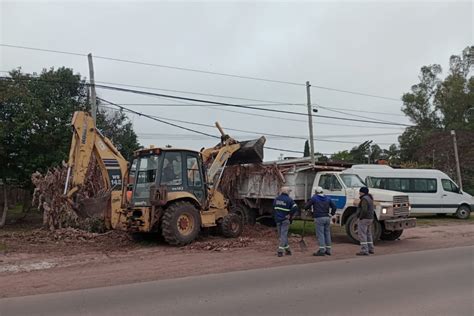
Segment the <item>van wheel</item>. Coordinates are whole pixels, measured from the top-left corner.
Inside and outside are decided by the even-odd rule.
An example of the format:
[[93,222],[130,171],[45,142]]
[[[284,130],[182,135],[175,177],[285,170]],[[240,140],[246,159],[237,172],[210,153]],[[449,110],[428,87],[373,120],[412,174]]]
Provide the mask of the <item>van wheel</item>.
[[456,215],[458,219],[469,219],[470,215],[470,211],[469,207],[465,205],[461,205],[456,212]]
[[[345,225],[346,233],[353,243],[359,244],[360,243],[357,230],[358,226],[358,221],[356,212],[350,216],[349,217]],[[373,227],[372,234],[372,235],[374,242],[377,242],[380,238],[382,231],[382,227],[380,223],[380,222],[375,219],[374,219],[372,227]]]
[[392,241],[396,240],[402,235],[403,231],[403,230],[390,231],[383,229],[380,238],[381,240]]

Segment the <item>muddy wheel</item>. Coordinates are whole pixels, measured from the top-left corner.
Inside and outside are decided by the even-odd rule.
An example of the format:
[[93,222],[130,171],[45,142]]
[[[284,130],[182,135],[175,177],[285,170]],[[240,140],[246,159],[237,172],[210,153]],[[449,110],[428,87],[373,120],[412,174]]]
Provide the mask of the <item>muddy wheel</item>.
[[469,219],[470,215],[470,210],[468,206],[464,205],[461,205],[456,212],[456,217],[459,219]]
[[[358,230],[358,223],[357,214],[355,213],[350,216],[349,217],[345,225],[345,227],[346,233],[353,243],[359,244]],[[372,227],[372,235],[374,242],[377,242],[380,238],[382,231],[382,227],[380,223],[375,219],[374,219]]]
[[166,242],[172,245],[185,245],[191,243],[199,235],[201,223],[198,210],[189,202],[176,202],[168,207],[164,212],[161,225],[163,237],[165,238]]
[[232,207],[231,212],[235,213],[241,217],[243,224],[255,225],[256,223],[256,211],[244,205],[237,205]]
[[240,216],[235,213],[228,213],[222,220],[220,224],[221,232],[224,237],[230,238],[234,238],[240,236],[242,232],[243,228],[242,220]]
[[392,241],[396,240],[402,235],[403,231],[403,230],[390,231],[383,229],[380,238],[381,240]]

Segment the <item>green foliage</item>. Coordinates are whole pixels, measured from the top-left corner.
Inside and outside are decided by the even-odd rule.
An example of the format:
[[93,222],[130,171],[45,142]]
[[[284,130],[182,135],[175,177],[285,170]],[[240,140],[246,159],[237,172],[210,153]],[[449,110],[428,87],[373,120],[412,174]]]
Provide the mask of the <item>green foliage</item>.
[[459,156],[465,191],[474,192],[474,163],[472,145],[474,126],[474,77],[472,72],[474,57],[474,46],[464,48],[461,55],[451,55],[448,75],[443,79],[438,77],[443,73],[440,65],[434,65],[422,67],[420,77],[420,83],[412,87],[411,92],[404,94],[402,98],[404,105],[402,110],[416,126],[407,128],[399,138],[401,152],[400,157],[403,163],[411,162],[418,166],[433,167],[442,170],[455,179],[454,150],[450,130],[455,130],[457,135]]
[[304,157],[308,157],[310,156],[310,152],[309,141],[307,140],[305,141],[304,150]]
[[[74,74],[72,69],[63,67],[56,69],[45,69],[38,75],[30,75],[22,73],[21,69],[10,71],[10,78],[0,78],[0,178],[7,179],[29,186],[31,174],[36,171],[44,172],[49,168],[67,159],[72,135],[70,124],[74,111],[89,110],[87,99],[87,88],[79,74]],[[104,133],[112,138],[119,148],[123,149],[124,156],[128,156],[138,145],[136,135],[133,131],[132,126],[123,113],[105,118],[102,113],[98,116],[103,119],[100,123]]]
[[86,109],[86,91],[78,74],[74,74],[72,70],[63,67],[58,69],[43,70],[39,77],[35,77],[21,73],[21,69],[10,72],[11,79],[1,79],[0,84],[2,92],[0,114],[1,125],[0,129],[2,153],[0,160],[0,174],[4,177],[16,179],[19,183],[29,183],[30,176],[35,170],[43,171],[50,166],[56,164],[67,158],[71,136],[71,130],[69,125],[73,111]]
[[133,129],[132,123],[122,111],[114,111],[102,109],[97,112],[97,128],[116,145],[117,148],[127,160],[132,157],[134,151],[140,148],[137,138],[137,136]]

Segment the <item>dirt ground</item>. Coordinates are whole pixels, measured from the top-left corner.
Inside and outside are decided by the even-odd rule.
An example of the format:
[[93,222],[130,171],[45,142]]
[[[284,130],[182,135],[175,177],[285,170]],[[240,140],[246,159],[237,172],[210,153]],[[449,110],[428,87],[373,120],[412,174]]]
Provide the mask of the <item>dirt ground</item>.
[[[183,247],[172,247],[167,245],[155,235],[136,238],[120,232],[109,232],[105,234],[94,234],[72,229],[66,229],[50,232],[36,228],[35,229],[5,230],[0,232],[0,297],[9,297],[104,286],[240,270],[353,258],[359,247],[351,243],[341,228],[333,228],[333,257],[313,257],[312,253],[317,247],[311,223],[309,227],[311,235],[305,238],[308,247],[308,251],[302,251],[299,246],[300,235],[295,234],[297,225],[293,226],[290,242],[294,255],[281,258],[275,257],[276,243],[276,233],[274,229],[259,225],[246,228],[242,236],[236,239],[228,239],[212,236],[204,236],[190,245]],[[379,242],[376,246],[376,255],[440,248],[474,245],[474,221],[465,221],[429,218],[420,220],[417,228],[406,230],[399,241]]]

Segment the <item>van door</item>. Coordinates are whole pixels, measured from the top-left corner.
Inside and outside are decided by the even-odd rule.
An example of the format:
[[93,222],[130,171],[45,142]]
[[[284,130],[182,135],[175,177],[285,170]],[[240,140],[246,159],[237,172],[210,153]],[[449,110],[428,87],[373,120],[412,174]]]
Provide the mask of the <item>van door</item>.
[[344,209],[347,201],[346,192],[342,184],[338,179],[335,174],[331,173],[325,173],[321,174],[318,182],[318,186],[322,187],[324,191],[324,194],[328,196],[336,205],[337,209]]
[[463,196],[460,190],[455,183],[448,179],[441,179],[441,182],[443,190],[442,198],[443,210],[444,213],[451,214],[456,212],[459,205],[462,201]]

